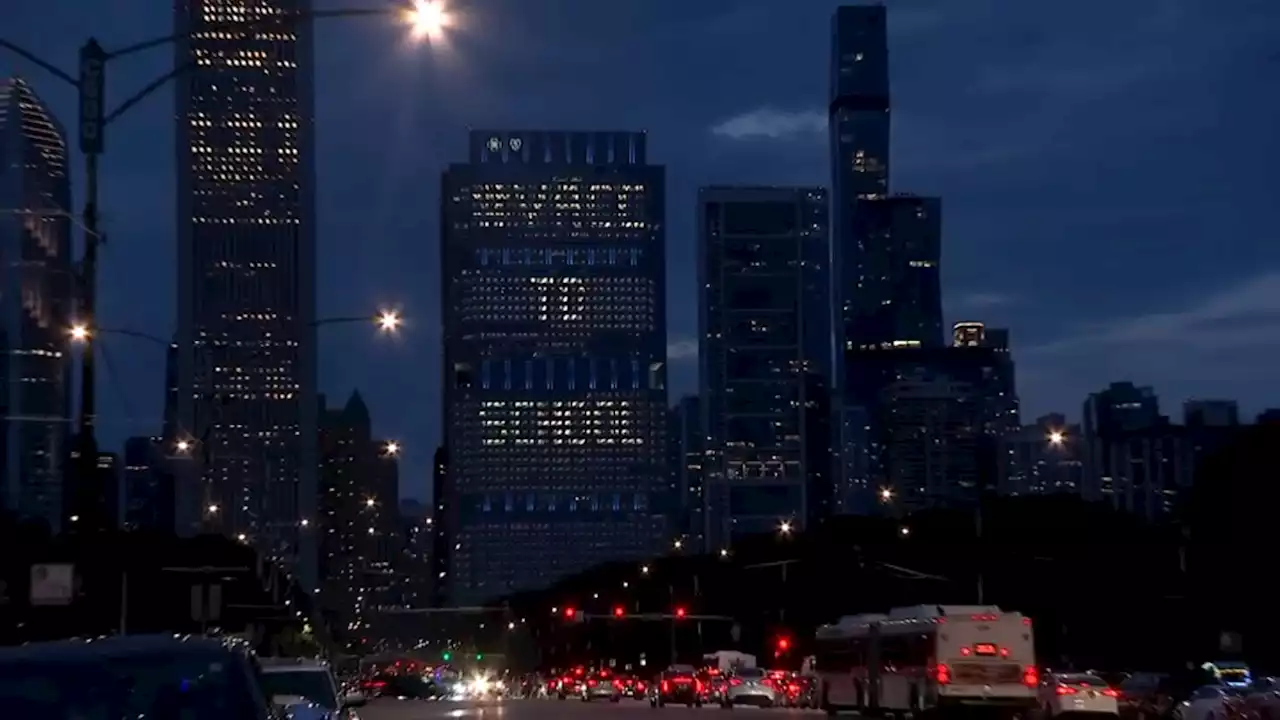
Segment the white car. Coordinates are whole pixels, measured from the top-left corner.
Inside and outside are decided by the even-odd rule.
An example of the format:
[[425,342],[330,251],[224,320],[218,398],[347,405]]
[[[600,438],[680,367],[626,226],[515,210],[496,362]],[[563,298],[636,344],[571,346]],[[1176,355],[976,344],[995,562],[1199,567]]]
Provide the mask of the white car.
[[739,668],[731,677],[722,702],[724,708],[732,708],[736,705],[748,705],[760,707],[773,707],[779,704],[779,695],[770,677],[763,670],[756,668]]
[[354,709],[365,704],[364,696],[356,694],[342,695],[330,667],[325,662],[303,659],[263,658],[262,663],[260,682],[275,704],[290,708],[289,716],[299,718],[322,717],[328,720],[355,720],[356,716]]
[[1119,716],[1119,693],[1100,678],[1094,675],[1085,673],[1056,673],[1047,675],[1040,686],[1040,705],[1045,718],[1052,718],[1071,715]]

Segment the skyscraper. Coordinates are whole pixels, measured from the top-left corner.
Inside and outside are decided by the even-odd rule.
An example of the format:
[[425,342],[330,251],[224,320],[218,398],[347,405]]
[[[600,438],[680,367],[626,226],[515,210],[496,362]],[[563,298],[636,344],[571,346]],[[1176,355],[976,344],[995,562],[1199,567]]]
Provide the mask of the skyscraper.
[[67,456],[70,376],[67,333],[73,310],[70,204],[71,195],[64,130],[27,82],[14,77],[0,82],[0,260],[0,284],[5,290],[0,299],[0,505],[22,517],[46,521],[55,532],[61,528],[64,515],[63,467]]
[[269,24],[270,17],[310,11],[310,0],[179,0],[175,5],[176,64],[193,66],[176,85],[178,183],[178,316],[179,424],[198,441],[202,465],[200,482],[183,482],[180,503],[185,530],[200,528],[246,535],[265,556],[293,567],[305,587],[316,588],[316,537],[307,526],[316,517],[317,481],[316,419],[314,176],[312,32],[309,19]]
[[[833,16],[830,76],[829,137],[832,166],[831,204],[832,226],[831,257],[834,316],[837,343],[836,368],[843,368],[843,350],[852,347],[850,324],[859,298],[866,293],[860,281],[861,253],[873,251],[857,222],[862,200],[885,198],[889,191],[890,99],[886,8],[880,5],[839,7]],[[837,370],[837,384],[843,384],[843,373]]]
[[520,589],[538,587],[601,562],[649,556],[667,540],[660,498],[665,494],[666,353],[664,168],[647,163],[645,134],[631,132],[474,132],[470,136],[470,163],[450,165],[441,182],[445,437],[451,498],[447,500],[449,588],[452,602],[466,604]]
[[802,528],[824,502],[830,489],[828,423],[829,404],[810,394],[825,394],[831,354],[828,290],[828,211],[826,191],[820,188],[708,187],[699,191],[700,396],[707,455],[703,466],[706,538],[709,547],[724,547],[739,535],[772,531],[783,521]]

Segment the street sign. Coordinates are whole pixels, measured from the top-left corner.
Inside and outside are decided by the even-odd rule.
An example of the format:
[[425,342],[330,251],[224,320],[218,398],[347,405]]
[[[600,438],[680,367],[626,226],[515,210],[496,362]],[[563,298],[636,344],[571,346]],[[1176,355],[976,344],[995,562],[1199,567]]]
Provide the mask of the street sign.
[[104,148],[105,82],[105,64],[108,56],[106,52],[95,39],[90,39],[80,50],[79,94],[80,146],[83,153],[91,155],[101,154]]
[[70,564],[37,564],[31,566],[30,577],[30,601],[32,605],[69,605],[74,597],[74,566]]

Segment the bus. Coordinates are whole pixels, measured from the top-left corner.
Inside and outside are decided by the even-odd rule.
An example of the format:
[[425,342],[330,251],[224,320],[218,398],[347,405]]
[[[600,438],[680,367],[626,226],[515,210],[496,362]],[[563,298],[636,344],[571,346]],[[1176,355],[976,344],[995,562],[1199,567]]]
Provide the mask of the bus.
[[836,623],[822,626],[816,631],[814,663],[819,704],[830,717],[847,710],[866,714],[937,715],[952,710],[988,710],[1000,717],[1023,717],[1036,707],[1039,675],[1035,660],[1031,619],[1017,612],[1007,612],[993,606],[957,606],[923,605],[891,609],[887,614],[867,614],[843,617]]

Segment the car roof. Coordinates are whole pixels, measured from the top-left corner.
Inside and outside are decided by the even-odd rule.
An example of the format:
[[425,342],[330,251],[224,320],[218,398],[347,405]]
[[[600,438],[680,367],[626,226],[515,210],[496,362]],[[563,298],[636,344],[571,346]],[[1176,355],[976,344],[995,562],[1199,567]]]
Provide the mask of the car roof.
[[311,663],[313,664],[293,663],[278,663],[276,664],[263,664],[261,669],[264,674],[307,673],[329,673],[329,668],[323,664]]
[[249,648],[246,642],[238,638],[167,634],[161,635],[117,636],[89,639],[76,639],[34,643],[19,646],[0,648],[0,664],[27,662],[70,662],[92,659],[106,660],[146,654],[163,653],[248,654]]

